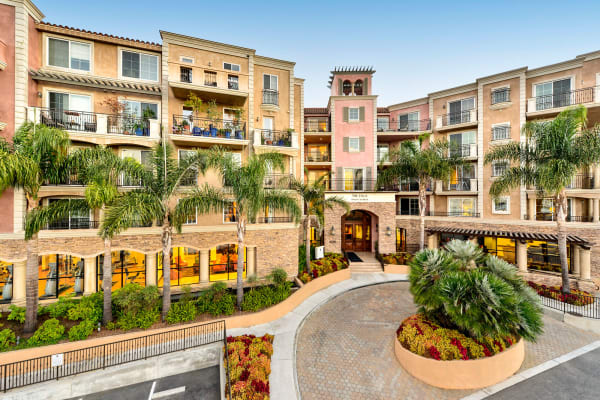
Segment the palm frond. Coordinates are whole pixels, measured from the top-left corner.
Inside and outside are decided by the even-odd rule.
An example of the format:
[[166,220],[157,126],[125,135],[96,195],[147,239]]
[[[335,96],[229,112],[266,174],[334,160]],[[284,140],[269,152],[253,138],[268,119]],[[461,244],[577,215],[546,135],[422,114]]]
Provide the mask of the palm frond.
[[32,210],[26,214],[25,223],[25,240],[31,239],[33,235],[37,233],[48,225],[69,217],[69,215],[74,214],[89,213],[89,208],[86,202],[82,199],[59,199],[45,206],[40,206]]

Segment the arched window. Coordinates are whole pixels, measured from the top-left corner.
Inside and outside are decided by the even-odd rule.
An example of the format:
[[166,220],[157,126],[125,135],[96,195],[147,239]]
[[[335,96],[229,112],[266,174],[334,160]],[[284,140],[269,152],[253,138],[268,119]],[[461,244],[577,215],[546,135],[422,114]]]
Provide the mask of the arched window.
[[354,94],[357,95],[363,95],[363,81],[359,79],[360,80],[355,81],[354,86]]
[[[226,244],[224,245],[220,245],[210,249],[210,255],[209,262],[210,274],[209,281],[228,280],[233,280],[237,279],[237,264],[238,258],[237,245],[233,244]],[[246,249],[244,249],[243,276],[244,278],[246,275],[246,268],[247,264]]]
[[[181,247],[173,247],[171,253],[171,261],[170,272],[171,286],[179,286],[199,283],[199,268],[200,264],[199,253],[196,249]],[[157,283],[158,287],[163,287],[163,281],[162,252],[159,252],[157,256]]]
[[[111,253],[112,271],[112,292],[129,283],[136,283],[144,287],[146,283],[146,257],[144,253],[132,251],[122,250],[120,251],[115,251]],[[102,290],[103,268],[104,255],[96,256],[97,276],[97,291]]]
[[0,302],[8,302],[12,299],[13,287],[13,279],[14,265],[8,262],[0,261],[0,289],[1,295]]
[[352,83],[348,80],[344,80],[342,86],[342,90],[344,94],[345,95],[347,96],[351,94],[352,90]]
[[60,297],[72,294],[82,295],[84,287],[84,261],[82,258],[63,254],[52,254],[39,257],[38,270],[39,268],[38,289],[40,298],[53,298]]

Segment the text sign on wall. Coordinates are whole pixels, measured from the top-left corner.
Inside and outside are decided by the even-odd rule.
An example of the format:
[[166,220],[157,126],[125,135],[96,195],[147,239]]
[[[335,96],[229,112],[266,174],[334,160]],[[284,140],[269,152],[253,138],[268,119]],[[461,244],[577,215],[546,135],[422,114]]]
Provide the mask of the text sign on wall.
[[375,193],[353,192],[350,193],[338,193],[326,194],[326,199],[328,195],[329,196],[333,196],[341,198],[347,202],[359,203],[373,203],[390,202],[395,203],[395,193]]
[[61,354],[53,354],[51,357],[51,366],[54,367],[62,366],[64,362],[64,353],[59,353]]

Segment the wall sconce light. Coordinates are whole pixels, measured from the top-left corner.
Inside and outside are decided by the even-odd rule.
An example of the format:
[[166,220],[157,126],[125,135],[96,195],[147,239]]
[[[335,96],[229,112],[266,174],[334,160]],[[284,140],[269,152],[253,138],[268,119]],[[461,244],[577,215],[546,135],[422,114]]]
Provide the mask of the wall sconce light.
[[334,236],[335,234],[335,230],[334,226],[331,226],[330,233],[331,236]]
[[256,117],[256,122],[259,122],[259,117]]
[[42,98],[42,93],[38,91],[37,94],[38,97],[41,98]]
[[391,236],[392,232],[391,233],[391,228],[388,226],[386,229],[386,234],[387,236]]

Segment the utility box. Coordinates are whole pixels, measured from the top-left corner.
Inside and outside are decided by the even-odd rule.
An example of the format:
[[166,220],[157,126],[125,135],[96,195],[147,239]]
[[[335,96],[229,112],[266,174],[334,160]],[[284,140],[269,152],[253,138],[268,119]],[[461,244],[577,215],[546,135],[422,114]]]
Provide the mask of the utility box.
[[320,259],[324,257],[324,246],[317,246],[319,247],[315,247],[315,259]]

